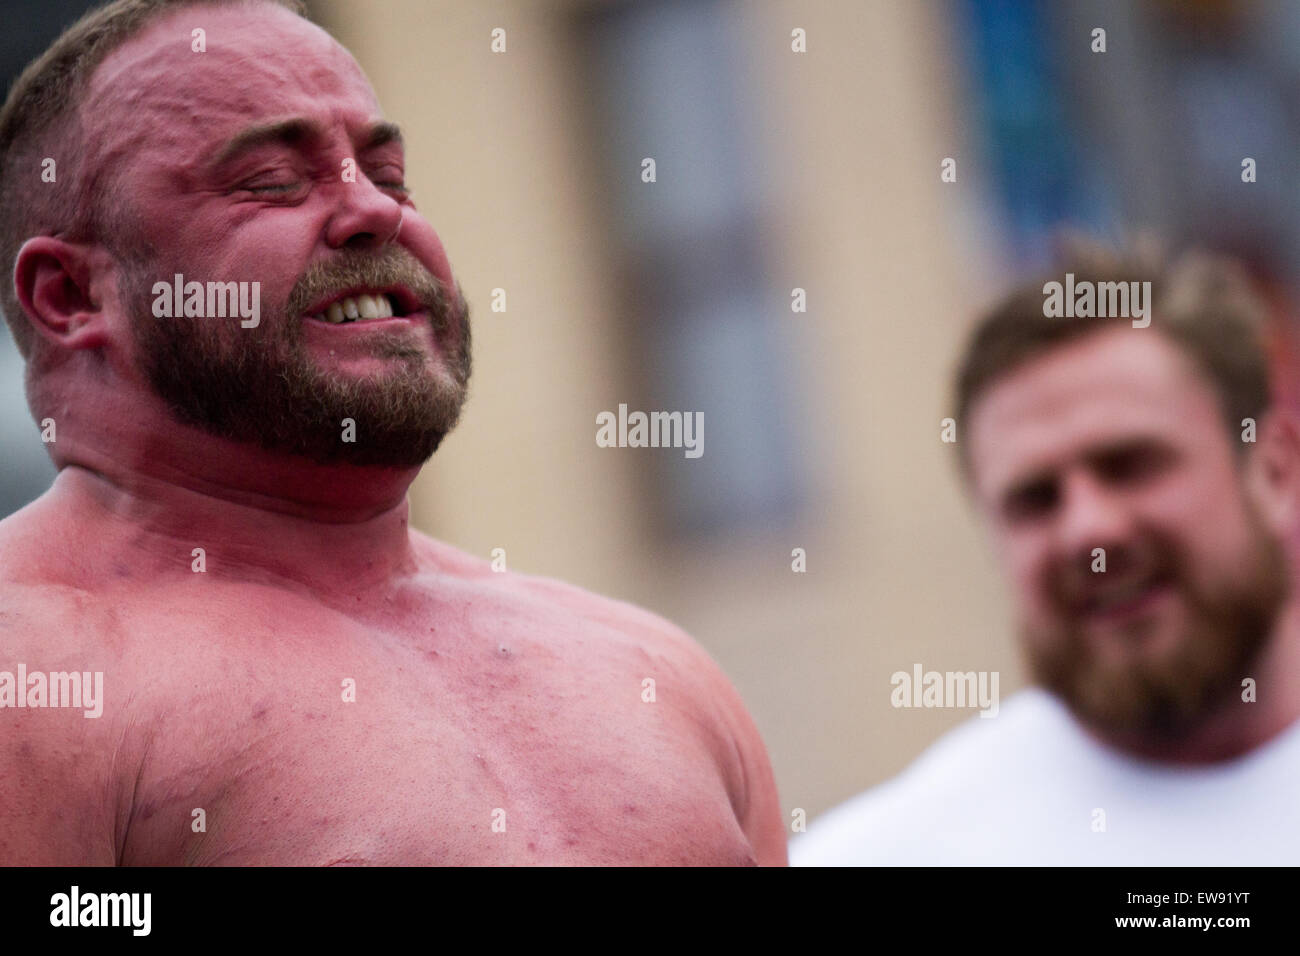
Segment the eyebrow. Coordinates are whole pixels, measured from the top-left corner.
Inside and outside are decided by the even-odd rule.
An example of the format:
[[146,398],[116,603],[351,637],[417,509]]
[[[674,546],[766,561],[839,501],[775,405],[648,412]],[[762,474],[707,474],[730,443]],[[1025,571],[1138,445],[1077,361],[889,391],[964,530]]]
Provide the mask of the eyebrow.
[[272,144],[295,146],[305,141],[323,136],[323,129],[315,122],[304,119],[290,119],[250,127],[239,132],[221,147],[211,162],[211,166],[220,166],[237,156],[261,146]]
[[1166,448],[1168,443],[1160,436],[1143,434],[1138,434],[1110,442],[1089,450],[1085,457],[1089,464],[1094,466],[1116,456],[1153,451],[1160,451]]
[[367,136],[363,142],[360,151],[377,148],[392,143],[404,146],[404,139],[400,127],[395,123],[384,121],[379,121],[370,126]]
[[[239,155],[265,145],[276,144],[294,147],[306,142],[326,138],[323,126],[315,121],[302,118],[295,118],[249,127],[235,135],[220,148],[210,163],[211,167],[219,167]],[[399,126],[386,120],[370,124],[358,153],[392,143],[403,144],[403,136]]]
[[[1168,455],[1173,453],[1169,445],[1161,436],[1140,433],[1096,445],[1086,450],[1079,458],[1090,468],[1096,468],[1118,456],[1151,453],[1158,455]],[[1003,500],[1009,500],[1018,494],[1022,494],[1045,482],[1054,481],[1057,476],[1057,470],[1053,465],[1029,471],[1007,485],[1001,496]]]

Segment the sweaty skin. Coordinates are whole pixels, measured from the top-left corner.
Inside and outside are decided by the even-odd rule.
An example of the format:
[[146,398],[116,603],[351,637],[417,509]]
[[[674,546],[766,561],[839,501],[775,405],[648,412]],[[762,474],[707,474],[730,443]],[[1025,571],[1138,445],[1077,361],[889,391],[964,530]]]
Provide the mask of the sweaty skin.
[[[552,581],[505,573],[409,529],[406,492],[419,469],[322,465],[218,438],[176,422],[137,369],[113,258],[102,246],[42,236],[25,244],[16,271],[20,299],[37,332],[64,358],[31,386],[30,395],[57,423],[57,479],[48,494],[0,524],[0,670],[104,672],[104,716],[94,720],[73,709],[0,709],[0,864],[66,864],[785,864],[787,844],[772,773],[756,729],[726,677],[689,637],[647,612]],[[373,181],[364,170],[402,165],[400,143],[358,160],[357,182],[341,182],[340,160],[357,154],[381,112],[368,83],[350,55],[323,31],[277,7],[186,9],[157,20],[100,65],[84,113],[101,162],[111,163],[150,240],[197,278],[259,279],[264,301],[282,302],[305,267],[340,250],[402,245],[451,288],[452,275],[438,237],[407,196]],[[238,175],[310,179],[286,198],[234,188],[204,164],[240,129],[284,118],[310,119],[325,136],[259,153]],[[306,335],[315,360],[345,376],[374,371],[386,360],[365,348],[364,328],[316,325]],[[408,331],[438,369],[450,345],[426,326]],[[190,51],[192,27],[206,29],[208,53]],[[204,548],[206,573],[192,571],[195,548]],[[655,680],[655,702],[643,701],[644,679]],[[355,702],[344,702],[345,681],[355,682]]]

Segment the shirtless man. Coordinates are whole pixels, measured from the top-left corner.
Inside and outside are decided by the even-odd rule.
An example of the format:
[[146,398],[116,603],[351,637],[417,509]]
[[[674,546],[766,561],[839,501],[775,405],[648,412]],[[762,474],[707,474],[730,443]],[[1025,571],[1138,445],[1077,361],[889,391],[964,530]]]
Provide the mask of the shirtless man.
[[[28,399],[60,473],[48,494],[0,524],[0,671],[103,673],[102,717],[0,694],[0,864],[785,864],[785,831],[765,749],[737,694],[709,657],[684,634],[649,613],[554,582],[505,573],[408,528],[407,489],[458,415],[469,374],[469,315],[438,238],[403,188],[403,145],[353,58],[322,30],[278,2],[190,3],[123,0],[69,30],[16,84],[0,117],[0,228],[5,316],[28,363]],[[257,315],[159,317],[177,273],[187,282],[238,282]],[[56,182],[42,181],[44,158],[56,160]],[[338,302],[362,318],[339,323]]]

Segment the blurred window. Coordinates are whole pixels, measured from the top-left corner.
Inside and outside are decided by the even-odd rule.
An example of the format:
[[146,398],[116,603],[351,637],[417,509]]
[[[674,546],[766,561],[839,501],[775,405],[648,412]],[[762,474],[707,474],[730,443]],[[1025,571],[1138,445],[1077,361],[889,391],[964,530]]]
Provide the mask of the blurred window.
[[[715,0],[666,0],[618,4],[583,15],[579,31],[594,123],[592,144],[602,163],[605,224],[615,237],[626,306],[628,363],[638,395],[609,395],[611,412],[622,402],[631,409],[704,413],[704,455],[696,459],[661,451],[654,453],[652,474],[665,520],[675,532],[733,530],[784,522],[795,515],[802,491],[796,425],[799,420],[787,338],[804,316],[790,311],[790,290],[773,289],[764,271],[762,162],[749,120],[759,108],[741,71],[739,5]],[[654,159],[656,182],[643,182],[643,159]]]

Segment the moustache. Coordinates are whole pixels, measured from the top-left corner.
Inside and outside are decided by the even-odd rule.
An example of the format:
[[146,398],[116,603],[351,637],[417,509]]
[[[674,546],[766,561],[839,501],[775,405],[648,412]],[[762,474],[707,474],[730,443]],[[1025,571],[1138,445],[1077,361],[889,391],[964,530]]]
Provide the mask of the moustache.
[[1046,589],[1054,606],[1063,614],[1072,616],[1083,613],[1118,593],[1156,585],[1172,584],[1177,585],[1182,581],[1183,564],[1178,549],[1168,542],[1154,541],[1101,548],[1101,555],[1094,549],[1074,555],[1051,568],[1047,574]]
[[305,270],[291,290],[286,305],[286,315],[291,318],[301,317],[316,303],[354,289],[365,288],[381,290],[401,286],[415,297],[421,310],[429,313],[435,332],[442,333],[451,328],[455,308],[445,284],[405,249],[390,247],[380,252],[345,251],[332,259],[315,262]]

